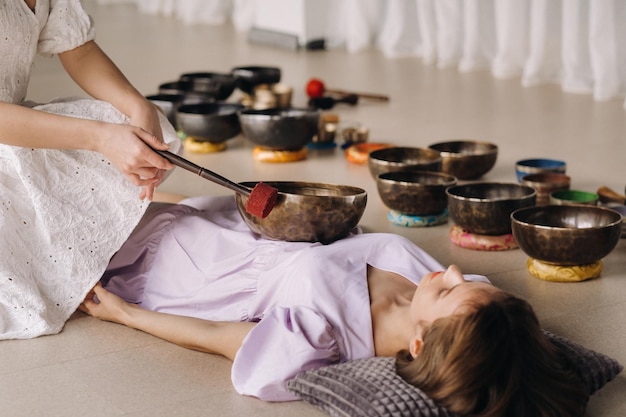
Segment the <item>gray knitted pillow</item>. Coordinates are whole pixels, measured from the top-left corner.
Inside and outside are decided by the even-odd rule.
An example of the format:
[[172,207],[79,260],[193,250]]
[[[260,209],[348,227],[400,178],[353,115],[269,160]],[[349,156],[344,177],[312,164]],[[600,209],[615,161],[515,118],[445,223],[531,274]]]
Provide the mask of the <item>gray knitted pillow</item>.
[[[394,358],[377,357],[368,359],[363,359],[303,372],[287,383],[289,390],[305,401],[325,411],[335,417],[451,417],[455,416],[436,404],[421,391],[402,380],[395,372]],[[593,393],[610,381],[622,371],[622,366],[615,360],[603,354],[593,351],[560,336],[544,331],[551,341],[562,350],[575,366],[589,393]]]

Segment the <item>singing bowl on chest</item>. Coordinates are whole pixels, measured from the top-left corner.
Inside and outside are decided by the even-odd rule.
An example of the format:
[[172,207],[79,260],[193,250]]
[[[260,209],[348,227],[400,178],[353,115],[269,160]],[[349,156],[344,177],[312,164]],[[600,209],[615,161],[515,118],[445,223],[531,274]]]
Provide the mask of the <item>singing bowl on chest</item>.
[[[347,236],[352,229],[357,226],[364,212],[367,201],[367,194],[365,190],[353,186],[306,182],[269,181],[265,183],[279,190],[277,202],[268,216],[264,218],[254,217],[245,210],[247,197],[237,194],[236,199],[239,211],[244,221],[252,231],[266,238],[274,240],[316,242],[327,244]],[[246,187],[253,188],[258,182],[241,182]]]

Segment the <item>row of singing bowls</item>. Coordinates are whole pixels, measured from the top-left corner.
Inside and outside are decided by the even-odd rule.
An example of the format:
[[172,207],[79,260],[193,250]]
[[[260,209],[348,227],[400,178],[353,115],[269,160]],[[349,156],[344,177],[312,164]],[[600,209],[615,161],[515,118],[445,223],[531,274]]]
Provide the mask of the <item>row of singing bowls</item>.
[[498,153],[497,145],[487,142],[467,140],[458,140],[432,144],[428,148],[412,147],[389,147],[371,152],[368,158],[368,163],[371,174],[375,178],[383,172],[424,170],[429,171],[439,171],[462,180],[479,178],[492,169],[497,159]]
[[521,208],[535,206],[536,200],[536,192],[533,188],[514,183],[485,183],[473,183],[453,186],[447,189],[449,217],[457,225],[468,232],[481,235],[503,235],[512,233],[510,216],[513,211]]
[[247,108],[237,112],[243,135],[253,143],[266,149],[279,150],[299,150],[312,141],[314,136],[318,133],[320,113],[319,111],[305,108],[274,108],[259,110]]
[[[245,222],[252,231],[266,238],[277,240],[320,242],[327,244],[347,236],[353,228],[357,226],[364,212],[367,201],[367,194],[365,190],[357,187],[308,182],[268,181],[267,184],[276,188],[279,192],[276,204],[268,216],[263,219],[249,214],[246,210],[247,197],[236,194],[238,208]],[[242,182],[245,187],[253,188],[258,182]]]
[[620,238],[623,218],[621,214],[608,208],[585,205],[549,205],[531,207],[520,209],[511,214],[512,232],[520,248],[529,256],[543,262],[565,266],[584,265],[594,263],[609,254],[616,246]]

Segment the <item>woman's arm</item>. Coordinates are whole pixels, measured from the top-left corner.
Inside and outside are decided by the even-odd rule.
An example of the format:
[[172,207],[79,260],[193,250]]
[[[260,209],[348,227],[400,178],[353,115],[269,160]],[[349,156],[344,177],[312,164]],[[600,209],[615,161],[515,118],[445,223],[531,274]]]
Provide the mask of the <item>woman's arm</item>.
[[53,114],[15,104],[0,102],[0,143],[16,146],[31,148],[66,149],[81,149],[99,152],[103,155],[135,185],[146,187],[141,196],[151,198],[154,186],[158,183],[160,170],[173,168],[172,164],[151,150],[146,143],[156,148],[166,150],[168,146],[141,128],[129,125],[108,123]]
[[108,102],[130,118],[133,124],[142,128],[162,140],[162,134],[156,111],[156,107],[138,92],[113,62],[94,41],[89,41],[74,49],[59,54],[59,58],[66,71],[80,87],[94,98]]
[[[209,353],[220,354],[232,360],[241,346],[244,339],[255,325],[255,323],[245,322],[216,322],[189,317],[180,316],[146,310],[136,305],[127,303],[98,284],[79,307],[81,311],[100,319],[126,325],[153,335],[183,347]],[[93,301],[93,293],[98,297],[99,303]]]

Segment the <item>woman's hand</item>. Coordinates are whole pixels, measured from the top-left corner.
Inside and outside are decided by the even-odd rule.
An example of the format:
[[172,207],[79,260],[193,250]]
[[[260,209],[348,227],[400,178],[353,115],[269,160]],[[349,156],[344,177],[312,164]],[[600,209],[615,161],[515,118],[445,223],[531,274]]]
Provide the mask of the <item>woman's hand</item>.
[[[162,143],[163,143],[163,136],[157,106],[144,98],[142,96],[138,103],[133,110],[130,116],[131,120],[131,125],[137,126],[150,133]],[[150,200],[152,200],[155,188],[162,182],[166,171],[165,169],[158,169],[153,178],[157,181],[145,187],[140,197],[142,199],[147,197]],[[162,149],[151,145],[157,149]]]
[[162,181],[165,171],[173,168],[172,164],[166,159],[155,152],[152,148],[160,150],[166,150],[170,147],[151,133],[138,126],[102,123],[98,143],[96,150],[102,154],[134,184],[143,187],[140,198],[152,199],[155,187]]
[[[127,311],[131,305],[129,304],[116,295],[103,288],[99,282],[87,295],[85,299],[78,308],[81,311],[96,318],[107,321],[124,324],[123,318],[127,315]],[[98,302],[94,301],[94,296],[97,296]]]
[[[97,284],[79,307],[80,310],[96,318],[125,325],[148,333],[183,347],[204,352],[220,354],[233,360],[243,341],[256,324],[252,322],[217,322],[191,317],[181,316],[146,310],[135,304],[130,304],[103,288],[101,284]],[[98,297],[99,303],[94,300],[94,295]]]

